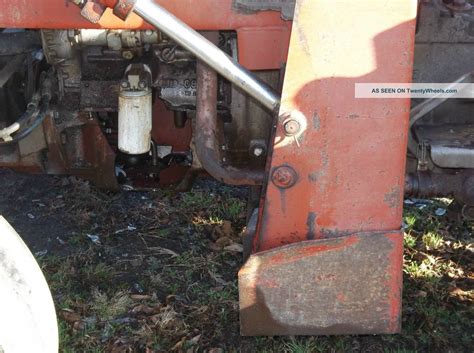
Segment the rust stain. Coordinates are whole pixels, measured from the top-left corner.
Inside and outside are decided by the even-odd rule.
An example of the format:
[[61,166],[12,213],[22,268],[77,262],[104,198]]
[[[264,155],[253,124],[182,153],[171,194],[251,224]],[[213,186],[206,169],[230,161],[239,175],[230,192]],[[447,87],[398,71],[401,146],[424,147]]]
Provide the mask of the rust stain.
[[321,253],[331,251],[337,251],[343,249],[347,247],[352,246],[359,242],[361,240],[356,236],[351,236],[347,237],[341,238],[331,244],[317,244],[303,248],[304,249],[297,249],[297,253],[291,250],[293,249],[289,248],[284,252],[279,252],[267,259],[265,265],[273,266],[297,261],[307,257],[315,256]]
[[314,112],[312,119],[313,126],[314,130],[319,131],[321,127],[321,119],[317,112]]
[[307,222],[307,229],[308,227],[307,238],[309,240],[314,240],[316,235],[316,222],[317,214],[314,212],[310,212],[308,213]]
[[402,194],[400,190],[400,187],[398,185],[392,187],[391,191],[384,196],[384,201],[389,207],[390,208],[395,209],[400,207]]
[[335,281],[337,278],[337,276],[333,274],[329,274],[324,275],[320,275],[316,276],[315,281],[316,282],[320,282]]

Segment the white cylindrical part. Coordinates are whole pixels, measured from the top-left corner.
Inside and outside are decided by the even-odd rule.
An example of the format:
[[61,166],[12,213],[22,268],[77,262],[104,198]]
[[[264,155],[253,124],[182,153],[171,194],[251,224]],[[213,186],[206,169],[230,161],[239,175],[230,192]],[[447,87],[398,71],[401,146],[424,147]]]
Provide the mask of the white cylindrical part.
[[121,91],[119,95],[119,112],[118,145],[120,151],[127,154],[136,155],[147,153],[150,151],[151,141],[152,119],[152,93],[150,89],[145,91]]

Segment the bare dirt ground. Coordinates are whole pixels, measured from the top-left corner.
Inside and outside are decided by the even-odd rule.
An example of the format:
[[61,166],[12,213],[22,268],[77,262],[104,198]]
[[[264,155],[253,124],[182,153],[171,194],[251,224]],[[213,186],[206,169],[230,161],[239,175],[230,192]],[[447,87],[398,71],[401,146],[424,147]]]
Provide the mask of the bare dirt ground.
[[243,338],[239,337],[237,272],[242,263],[241,232],[245,225],[247,190],[243,188],[230,188],[208,180],[198,182],[192,192],[180,194],[172,191],[106,193],[98,190],[86,182],[73,178],[23,175],[0,169],[0,183],[3,188],[0,198],[0,213],[12,224],[27,243],[38,260],[49,282],[58,312],[62,352],[184,352],[188,353],[255,352],[472,352],[474,345],[474,250],[471,225],[449,219],[448,200],[406,202],[403,328],[402,335],[288,338]]

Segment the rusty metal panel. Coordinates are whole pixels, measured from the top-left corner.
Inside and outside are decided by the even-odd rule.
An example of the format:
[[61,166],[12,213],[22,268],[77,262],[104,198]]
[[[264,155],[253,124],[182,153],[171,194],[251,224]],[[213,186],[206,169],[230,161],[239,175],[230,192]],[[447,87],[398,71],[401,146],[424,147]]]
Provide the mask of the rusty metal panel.
[[402,277],[403,236],[401,232],[381,233],[380,232],[355,234],[347,237],[302,242],[252,255],[239,273],[241,334],[247,336],[272,335],[322,335],[345,334],[386,334],[399,332],[400,328]]
[[269,182],[254,243],[254,253],[300,241],[342,236],[356,232],[373,231],[387,231],[400,229],[401,223],[410,99],[355,99],[355,83],[394,82],[411,82],[412,76],[417,0],[404,0],[385,2],[375,0],[353,1],[342,0],[326,1],[309,1],[299,0],[297,4],[283,91],[282,102],[273,149]]

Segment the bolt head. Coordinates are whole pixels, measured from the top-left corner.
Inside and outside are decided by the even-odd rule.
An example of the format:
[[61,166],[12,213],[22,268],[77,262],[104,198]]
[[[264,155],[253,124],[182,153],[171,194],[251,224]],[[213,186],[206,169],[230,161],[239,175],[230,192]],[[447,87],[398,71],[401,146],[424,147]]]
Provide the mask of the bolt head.
[[122,57],[127,60],[129,60],[133,59],[134,55],[132,52],[127,50],[122,53]]
[[253,152],[256,157],[259,157],[263,155],[264,153],[264,149],[260,147],[256,147]]
[[292,167],[288,166],[281,166],[275,168],[272,173],[271,178],[272,182],[278,187],[284,189],[289,188],[295,185],[297,181],[298,176],[296,172]]
[[300,132],[301,127],[300,123],[296,120],[292,119],[284,123],[284,129],[286,134],[290,136],[293,136]]

